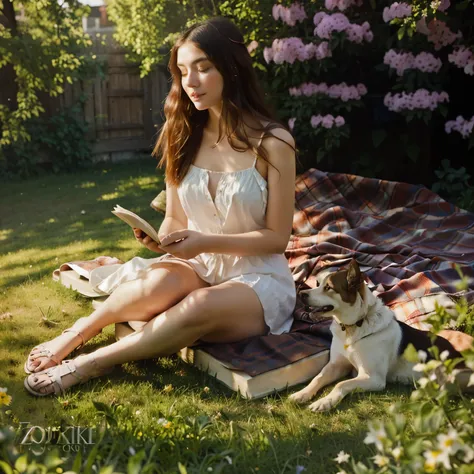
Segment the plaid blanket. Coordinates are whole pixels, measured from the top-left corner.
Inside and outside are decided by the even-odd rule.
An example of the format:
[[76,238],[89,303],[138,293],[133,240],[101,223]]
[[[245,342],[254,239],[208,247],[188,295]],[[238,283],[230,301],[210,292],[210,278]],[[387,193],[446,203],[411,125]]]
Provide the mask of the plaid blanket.
[[[335,271],[349,263],[352,258],[356,258],[371,290],[383,300],[395,313],[398,319],[425,330],[424,319],[435,309],[435,302],[453,309],[456,300],[461,294],[457,287],[459,276],[456,270],[456,264],[469,280],[469,290],[463,293],[469,303],[474,303],[474,214],[457,208],[423,186],[360,177],[355,175],[328,173],[312,168],[296,180],[296,207],[293,224],[293,234],[287,248],[286,254],[298,289],[314,287],[319,272]],[[212,355],[253,376],[288,364],[326,349],[330,346],[329,321],[310,322],[299,300],[294,313],[295,321],[290,333],[252,338],[233,344],[205,344],[200,347]]]

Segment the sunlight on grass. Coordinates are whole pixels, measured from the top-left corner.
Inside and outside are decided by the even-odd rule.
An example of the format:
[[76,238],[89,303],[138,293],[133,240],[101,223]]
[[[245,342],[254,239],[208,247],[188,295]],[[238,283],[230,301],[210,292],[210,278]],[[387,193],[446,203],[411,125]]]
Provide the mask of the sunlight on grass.
[[2,229],[4,230],[0,230],[0,241],[5,240],[13,233],[13,229]]
[[[351,395],[331,414],[313,414],[306,409],[289,403],[287,396],[295,390],[252,401],[244,400],[208,375],[189,366],[176,357],[162,358],[117,366],[111,375],[96,379],[59,397],[34,399],[25,391],[23,366],[29,352],[35,345],[54,338],[80,318],[92,312],[91,301],[53,281],[50,273],[63,262],[92,259],[100,255],[114,256],[126,261],[136,256],[150,258],[158,256],[137,244],[130,227],[111,214],[112,205],[102,197],[119,195],[122,206],[136,211],[158,228],[163,216],[150,208],[149,203],[164,187],[163,176],[156,174],[154,160],[144,160],[127,164],[111,165],[70,175],[47,176],[20,183],[6,183],[0,189],[0,213],[4,228],[0,233],[0,315],[10,313],[10,317],[0,320],[0,387],[6,387],[13,400],[10,409],[17,419],[43,427],[65,425],[96,426],[103,418],[94,407],[93,402],[101,402],[108,406],[121,406],[116,422],[129,430],[121,442],[126,447],[139,445],[145,439],[154,439],[157,430],[168,430],[170,444],[158,455],[166,473],[176,472],[177,464],[189,451],[201,455],[228,450],[240,469],[221,472],[294,473],[296,464],[305,466],[308,473],[329,473],[337,471],[333,459],[341,449],[362,456],[372,455],[371,451],[363,442],[367,420],[373,417],[387,418],[388,406],[395,401],[407,401],[407,390],[391,387],[384,393]],[[84,351],[88,352],[113,342],[113,327],[109,327],[86,344]],[[207,431],[200,432],[197,422],[192,429],[186,423],[207,416],[211,422]],[[30,191],[28,196],[23,194],[26,186]],[[170,423],[160,424],[159,419],[165,419]]]
[[75,186],[83,189],[87,189],[91,188],[96,187],[96,183],[94,182],[83,182],[85,183],[81,183],[79,186]]
[[113,193],[105,194],[99,197],[98,201],[107,201],[111,200],[116,199],[120,196],[120,193],[119,192],[115,192]]

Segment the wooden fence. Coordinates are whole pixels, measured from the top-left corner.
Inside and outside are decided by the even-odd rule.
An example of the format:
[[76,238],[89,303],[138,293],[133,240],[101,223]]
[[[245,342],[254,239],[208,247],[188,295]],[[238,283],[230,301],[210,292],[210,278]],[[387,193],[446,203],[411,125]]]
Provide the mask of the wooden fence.
[[104,46],[94,35],[94,51],[98,60],[104,63],[104,77],[98,77],[91,81],[79,81],[65,87],[64,93],[59,97],[50,99],[45,105],[47,114],[50,115],[65,107],[75,104],[81,95],[85,94],[87,98],[82,110],[83,117],[89,127],[88,137],[93,143],[92,148],[95,161],[126,158],[138,151],[150,151],[156,139],[156,133],[163,122],[163,104],[169,89],[169,76],[165,66],[158,68],[144,78],[140,79],[138,66],[125,60],[126,53],[112,38],[111,32],[106,38]]

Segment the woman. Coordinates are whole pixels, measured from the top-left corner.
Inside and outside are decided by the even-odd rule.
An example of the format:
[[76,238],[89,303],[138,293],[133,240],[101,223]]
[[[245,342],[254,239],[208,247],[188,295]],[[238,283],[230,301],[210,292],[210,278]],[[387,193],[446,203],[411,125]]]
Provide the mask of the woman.
[[[275,121],[266,107],[242,35],[232,22],[223,18],[215,18],[190,27],[172,48],[169,66],[173,81],[165,106],[166,120],[153,154],[161,156],[160,165],[166,167],[167,212],[160,228],[160,245],[134,228],[136,239],[150,250],[167,255],[147,261],[147,268],[126,277],[126,282],[119,285],[101,307],[56,338],[32,350],[24,369],[31,374],[25,380],[25,387],[33,394],[43,396],[65,390],[75,384],[105,373],[115,365],[130,361],[172,354],[198,340],[210,342],[231,342],[268,333],[280,334],[290,330],[296,297],[294,283],[284,255],[291,231],[294,203],[295,157],[294,141],[290,133]],[[66,356],[110,324],[132,320],[146,323],[141,330],[115,343],[69,361],[62,361]]]

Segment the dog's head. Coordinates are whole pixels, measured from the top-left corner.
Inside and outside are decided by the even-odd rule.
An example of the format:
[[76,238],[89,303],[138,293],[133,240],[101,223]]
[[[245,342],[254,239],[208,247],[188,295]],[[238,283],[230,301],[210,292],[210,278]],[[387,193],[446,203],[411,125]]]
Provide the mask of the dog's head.
[[364,300],[364,289],[365,283],[356,260],[353,259],[349,265],[348,268],[331,273],[318,281],[318,285],[315,289],[301,291],[300,294],[302,301],[309,309],[310,316],[316,320],[322,317],[334,318],[339,322],[349,325],[354,324],[361,318],[362,304],[355,304]]

